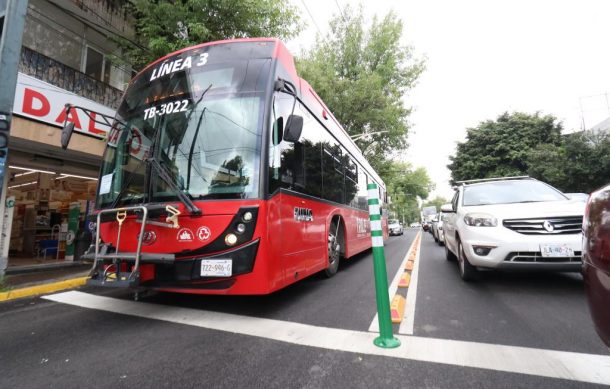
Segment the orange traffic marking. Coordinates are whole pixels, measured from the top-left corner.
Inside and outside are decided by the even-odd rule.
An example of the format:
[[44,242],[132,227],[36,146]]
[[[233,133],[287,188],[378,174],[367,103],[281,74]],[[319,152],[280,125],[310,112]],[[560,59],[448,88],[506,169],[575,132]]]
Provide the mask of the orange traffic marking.
[[391,317],[392,323],[401,323],[404,313],[405,306],[406,302],[405,298],[399,295],[395,295],[393,299],[390,307],[391,311]]
[[405,272],[401,277],[399,283],[398,282],[398,287],[400,287],[405,288],[409,286],[410,280],[410,274]]
[[413,268],[414,262],[412,261],[408,261],[406,264],[405,269],[409,271],[413,270]]

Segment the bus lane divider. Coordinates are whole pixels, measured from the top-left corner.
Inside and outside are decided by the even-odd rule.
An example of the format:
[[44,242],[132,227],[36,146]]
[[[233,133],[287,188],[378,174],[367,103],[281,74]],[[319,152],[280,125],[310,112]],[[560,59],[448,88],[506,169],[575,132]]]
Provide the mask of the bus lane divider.
[[398,330],[398,333],[404,335],[413,335],[414,331],[414,322],[418,280],[419,266],[421,250],[421,231],[415,243],[415,249],[411,250],[409,259],[405,266],[405,273],[408,272],[410,280],[406,292],[406,307],[404,312],[403,319]]
[[[403,293],[398,291],[399,287],[404,288],[400,285],[405,285],[409,286],[412,282],[412,275],[404,270],[411,259],[411,261],[416,258],[416,254],[418,253],[421,239],[421,230],[416,236],[411,244],[411,245],[399,267],[388,289],[389,296],[393,296],[391,305],[394,305],[394,298],[398,295],[404,298]],[[404,304],[402,306],[402,310],[398,311],[391,309],[392,323],[397,324],[401,322],[406,314],[405,309],[410,304],[407,297]],[[369,332],[379,332],[378,318],[376,313],[368,329]],[[396,318],[395,315],[401,315]]]

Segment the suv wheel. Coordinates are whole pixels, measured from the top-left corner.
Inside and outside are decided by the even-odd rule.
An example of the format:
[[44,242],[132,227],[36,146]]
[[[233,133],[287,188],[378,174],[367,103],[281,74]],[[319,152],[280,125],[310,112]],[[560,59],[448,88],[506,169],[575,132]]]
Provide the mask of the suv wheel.
[[461,278],[465,281],[473,281],[478,279],[478,271],[475,266],[471,265],[468,260],[465,254],[461,241],[457,240],[458,248],[458,262],[459,270]]

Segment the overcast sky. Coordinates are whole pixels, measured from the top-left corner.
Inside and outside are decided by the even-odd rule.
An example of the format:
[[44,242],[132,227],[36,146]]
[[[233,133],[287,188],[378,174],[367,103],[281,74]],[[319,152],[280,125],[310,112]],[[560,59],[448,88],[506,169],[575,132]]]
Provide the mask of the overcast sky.
[[[406,104],[416,109],[410,120],[413,126],[409,135],[410,146],[403,158],[416,166],[424,166],[437,186],[431,197],[438,195],[450,198],[452,192],[448,182],[450,174],[446,167],[458,141],[464,141],[466,128],[475,126],[483,120],[494,119],[505,111],[540,112],[553,115],[563,122],[566,133],[580,128],[583,121],[588,128],[610,116],[610,10],[610,0],[571,0],[512,0],[508,1],[418,0],[376,0],[362,2],[367,17],[382,16],[393,9],[404,22],[403,43],[412,46],[418,56],[426,58],[426,69],[417,86],[405,99]],[[329,19],[347,5],[357,6],[360,1],[344,0],[290,0],[302,10],[301,16],[307,27],[300,36],[288,43],[289,49],[295,54],[312,45],[317,32],[327,33]]]

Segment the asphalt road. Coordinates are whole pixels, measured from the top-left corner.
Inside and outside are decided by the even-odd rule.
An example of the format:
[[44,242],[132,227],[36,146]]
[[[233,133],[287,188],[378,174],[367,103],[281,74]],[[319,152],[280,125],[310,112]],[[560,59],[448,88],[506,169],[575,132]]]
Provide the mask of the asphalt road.
[[[476,368],[321,348],[232,332],[232,328],[218,330],[64,304],[37,298],[0,303],[0,388],[165,387],[225,387],[264,388],[271,387],[340,388],[403,387],[458,388],[483,387],[506,388],[578,388],[595,386],[581,382]],[[486,274],[479,283],[471,285],[460,282],[455,263],[445,262],[443,249],[435,245],[429,234],[423,234],[415,322],[415,336],[610,355],[593,332],[584,299],[581,279],[568,275],[536,275]],[[184,316],[202,314],[211,311],[229,313],[233,319],[264,326],[267,319],[278,321],[366,332],[375,313],[371,255],[367,253],[341,265],[340,272],[332,279],[315,276],[270,296],[255,297],[191,296],[172,294],[153,294],[136,303],[130,302],[128,293],[88,288],[80,289],[87,294],[111,297],[110,302],[153,307],[157,314]],[[415,234],[411,229],[404,237],[392,237],[386,244],[389,281],[393,277]]]
[[602,354],[609,352],[596,335],[588,310],[582,276],[578,273],[483,272],[478,282],[466,283],[460,279],[456,261],[446,261],[444,247],[437,245],[429,233],[425,235],[421,246],[426,258],[420,262],[420,278],[415,319],[415,335],[557,350]]

